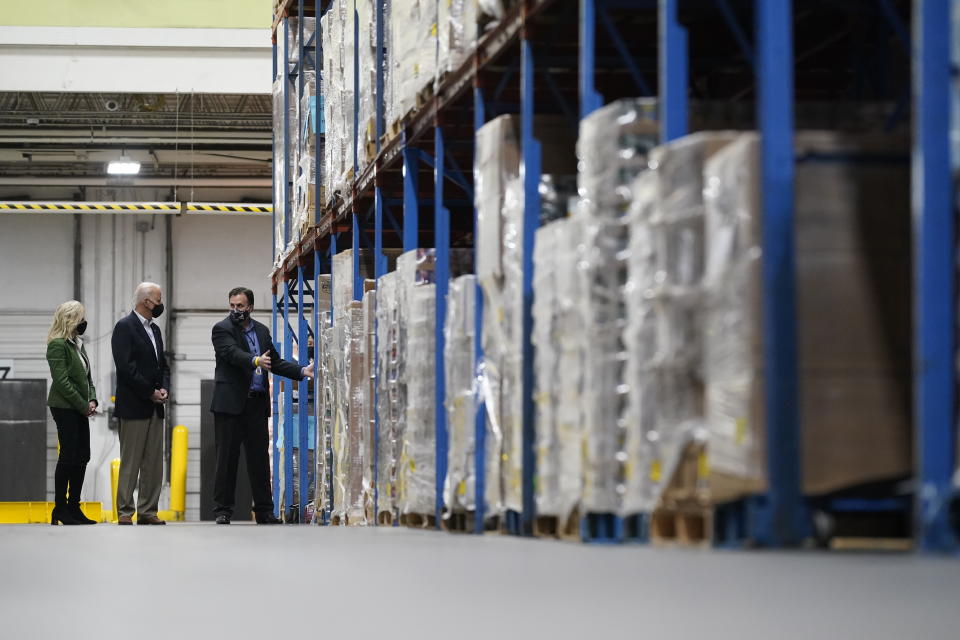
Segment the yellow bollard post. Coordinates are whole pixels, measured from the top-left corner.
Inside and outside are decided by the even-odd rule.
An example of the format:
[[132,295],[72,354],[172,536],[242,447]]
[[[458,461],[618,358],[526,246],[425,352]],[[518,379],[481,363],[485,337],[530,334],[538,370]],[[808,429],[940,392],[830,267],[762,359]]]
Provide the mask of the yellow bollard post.
[[117,458],[112,460],[110,465],[111,471],[112,512],[111,522],[118,522],[118,516],[117,493],[119,480],[120,460],[121,459]]
[[178,425],[173,429],[171,451],[170,501],[170,508],[175,514],[177,520],[185,520],[185,504],[188,446],[188,429],[182,425]]

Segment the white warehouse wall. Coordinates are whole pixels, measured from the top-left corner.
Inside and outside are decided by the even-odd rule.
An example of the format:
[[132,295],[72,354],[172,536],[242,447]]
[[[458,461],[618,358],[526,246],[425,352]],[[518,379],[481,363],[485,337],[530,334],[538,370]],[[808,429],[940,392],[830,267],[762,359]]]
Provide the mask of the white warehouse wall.
[[[158,323],[166,339],[171,335],[170,319],[174,318],[173,342],[166,347],[174,352],[171,397],[174,420],[190,429],[187,492],[187,519],[199,518],[199,380],[213,377],[214,362],[210,336],[211,325],[226,315],[226,291],[240,284],[254,288],[261,321],[269,318],[270,218],[192,216],[80,215],[81,300],[86,306],[89,325],[86,342],[103,410],[110,405],[114,377],[110,338],[115,321],[132,310],[132,296],[137,283],[147,279],[162,284],[167,311]],[[53,311],[60,302],[74,297],[74,215],[4,213],[0,215],[0,359],[13,359],[17,377],[50,379],[45,358],[45,337]],[[91,461],[82,497],[111,506],[109,462],[120,454],[116,433],[108,429],[105,413],[91,420]],[[56,433],[52,420],[48,420],[48,499],[52,499],[52,474],[56,459]],[[167,286],[167,227],[169,223],[173,262],[173,290]],[[166,490],[160,506],[166,509]]]
[[232,29],[0,26],[0,85],[6,91],[140,93],[232,93],[267,94],[271,92],[272,48],[269,29]]

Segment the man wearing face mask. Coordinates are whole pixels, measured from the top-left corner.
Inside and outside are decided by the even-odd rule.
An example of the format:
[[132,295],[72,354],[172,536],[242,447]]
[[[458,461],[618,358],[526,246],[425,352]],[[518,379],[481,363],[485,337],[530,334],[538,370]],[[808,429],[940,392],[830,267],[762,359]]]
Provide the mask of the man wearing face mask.
[[[161,331],[153,321],[163,313],[162,292],[158,284],[144,282],[136,288],[134,311],[116,323],[112,336],[112,347],[117,376],[117,387],[114,414],[120,421],[119,431],[121,458],[117,496],[118,524],[131,525],[135,506],[138,524],[161,525],[166,523],[157,517],[158,504],[162,485],[162,453],[164,405],[169,400],[170,371],[165,358]],[[135,488],[139,492],[136,506],[133,495]]]
[[253,290],[238,286],[229,292],[230,315],[212,328],[212,340],[216,356],[215,382],[211,410],[215,417],[216,463],[214,499],[217,524],[229,524],[235,507],[235,494],[240,447],[244,448],[254,505],[255,518],[258,524],[277,524],[281,521],[275,517],[269,470],[269,438],[267,420],[270,415],[268,375],[272,373],[294,380],[313,376],[313,365],[303,366],[282,360],[275,349],[268,328],[250,317],[254,302]]

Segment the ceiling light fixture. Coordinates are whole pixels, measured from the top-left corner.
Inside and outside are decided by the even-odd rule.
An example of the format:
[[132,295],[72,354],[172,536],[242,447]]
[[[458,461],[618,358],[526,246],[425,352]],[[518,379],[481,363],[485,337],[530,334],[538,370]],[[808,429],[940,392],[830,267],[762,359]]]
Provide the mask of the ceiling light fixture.
[[130,158],[124,153],[119,159],[110,161],[107,167],[107,173],[113,175],[137,175],[140,171],[140,163]]

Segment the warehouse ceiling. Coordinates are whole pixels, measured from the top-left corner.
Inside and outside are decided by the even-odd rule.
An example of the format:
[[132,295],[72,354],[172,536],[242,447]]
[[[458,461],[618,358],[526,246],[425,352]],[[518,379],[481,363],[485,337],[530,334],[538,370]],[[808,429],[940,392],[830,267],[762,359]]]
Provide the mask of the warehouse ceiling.
[[[230,201],[270,201],[272,110],[270,95],[48,93],[0,92],[0,199],[10,199],[14,196],[38,200],[62,198],[64,189],[82,189],[89,186],[124,188],[128,198],[132,189],[162,190],[189,187],[228,189],[236,193]],[[106,164],[124,154],[142,164],[139,175],[121,178],[106,175]]]

